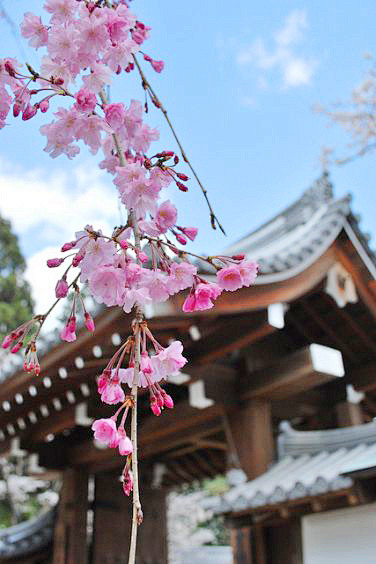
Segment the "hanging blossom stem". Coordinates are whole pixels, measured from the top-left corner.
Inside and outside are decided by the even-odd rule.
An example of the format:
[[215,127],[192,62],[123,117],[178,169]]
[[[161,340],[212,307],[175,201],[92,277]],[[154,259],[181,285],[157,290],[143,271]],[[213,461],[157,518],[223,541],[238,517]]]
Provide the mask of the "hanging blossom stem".
[[[139,487],[138,464],[137,439],[137,411],[138,387],[141,353],[141,334],[140,325],[143,319],[143,313],[140,306],[136,305],[134,309],[135,314],[134,327],[135,336],[134,351],[134,374],[131,393],[133,401],[131,424],[131,439],[133,448],[132,457],[133,489],[133,501],[132,522],[131,537],[129,553],[128,564],[136,564],[136,558],[137,538],[138,526],[143,522],[143,514],[140,500]],[[140,239],[140,233],[136,217],[132,211],[129,212],[129,222],[132,226],[135,240],[135,248],[139,251],[141,250]],[[121,167],[127,166],[119,138],[116,134],[112,135]],[[101,91],[100,96],[103,104],[108,103],[105,94]]]
[[188,166],[196,180],[203,194],[209,209],[211,226],[214,230],[218,226],[222,233],[226,236],[226,232],[215,214],[210,202],[206,188],[203,185],[201,181],[187,156],[180,140],[168,115],[167,111],[164,107],[154,90],[151,86],[146,77],[135,55],[133,53],[133,58],[141,78],[144,90],[148,91],[154,103],[162,112],[171,131],[180,150],[183,159]]

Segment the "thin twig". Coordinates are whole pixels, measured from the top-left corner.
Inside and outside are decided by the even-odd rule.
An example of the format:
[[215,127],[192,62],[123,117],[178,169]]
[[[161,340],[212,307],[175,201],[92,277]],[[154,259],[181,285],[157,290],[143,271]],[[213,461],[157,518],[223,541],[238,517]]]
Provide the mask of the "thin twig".
[[148,92],[156,106],[161,110],[176,141],[181,153],[183,159],[189,167],[199,186],[203,194],[209,209],[211,226],[214,230],[218,226],[224,235],[226,235],[225,231],[213,210],[206,190],[199,178],[196,172],[188,158],[180,140],[179,139],[172,123],[171,122],[166,110],[154,90],[151,86],[146,77],[135,55],[133,55],[133,58],[141,78],[143,88]]
[[[132,455],[133,491],[133,498],[132,525],[128,564],[136,564],[136,558],[137,538],[138,526],[142,523],[143,515],[140,499],[139,488],[138,465],[137,428],[137,410],[138,388],[141,353],[141,339],[140,324],[143,319],[143,313],[140,306],[136,303],[135,310],[135,326],[134,373],[131,393],[133,401],[131,424],[131,439],[133,448]],[[130,209],[129,216],[129,222],[132,226],[135,239],[135,248],[139,251],[141,250],[140,239],[140,233],[136,217]],[[116,134],[112,135],[121,167],[127,166],[119,138]],[[103,104],[107,104],[107,98],[103,91],[99,93]]]

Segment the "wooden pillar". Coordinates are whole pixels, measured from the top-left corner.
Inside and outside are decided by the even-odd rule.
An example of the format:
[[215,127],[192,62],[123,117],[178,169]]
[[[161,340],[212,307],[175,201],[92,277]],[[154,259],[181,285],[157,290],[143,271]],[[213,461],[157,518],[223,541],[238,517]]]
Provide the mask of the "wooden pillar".
[[233,564],[257,564],[252,556],[251,531],[251,526],[249,525],[247,526],[235,527],[231,529],[231,533],[230,537],[233,557]]
[[267,559],[268,564],[303,564],[302,538],[301,527],[301,520],[298,518],[291,518],[284,524],[267,527],[264,530]]
[[[92,564],[126,564],[128,560],[129,542],[130,542],[132,503],[131,499],[124,496],[119,478],[120,471],[97,474],[95,479],[94,524],[92,556]],[[153,489],[143,484],[141,479],[141,498],[144,516],[144,521],[138,530],[137,555],[136,560],[138,564],[167,564],[166,498],[165,491],[161,489]]]
[[339,427],[345,427],[349,426],[360,425],[364,423],[364,417],[362,411],[361,405],[346,401],[337,404],[335,408],[336,409],[337,421]]
[[144,516],[144,521],[139,530],[139,538],[137,563],[144,564],[167,564],[167,530],[166,507],[166,491],[163,489],[153,489],[144,485],[141,491]]
[[271,411],[270,402],[262,400],[248,400],[241,405],[241,407],[229,414],[228,419],[232,441],[236,449],[240,464],[249,479],[252,479],[265,472],[273,459],[273,441]]
[[54,539],[53,564],[86,564],[87,560],[87,510],[88,488],[88,474],[86,470],[73,468],[65,471],[63,475],[63,482],[60,494],[60,498],[57,521],[55,526]]
[[265,535],[263,527],[259,524],[236,523],[236,520],[232,525],[230,535],[230,539],[232,548],[233,560],[233,564],[267,564],[267,548],[265,542]]

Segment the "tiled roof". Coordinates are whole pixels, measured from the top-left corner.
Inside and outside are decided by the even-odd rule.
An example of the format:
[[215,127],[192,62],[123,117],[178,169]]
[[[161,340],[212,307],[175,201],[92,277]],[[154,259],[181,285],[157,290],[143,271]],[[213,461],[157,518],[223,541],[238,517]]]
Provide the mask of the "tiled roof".
[[376,260],[374,254],[369,250],[367,236],[361,233],[350,207],[351,196],[336,200],[333,195],[332,186],[326,173],[314,183],[312,187],[305,191],[299,200],[268,222],[226,249],[223,254],[234,254],[243,253],[259,263],[260,271],[256,284],[270,283],[289,278],[303,271],[322,255],[338,236],[342,229],[346,230],[350,239],[354,239],[365,263],[376,279]]
[[333,430],[308,432],[294,430],[285,421],[281,426],[281,433],[279,439],[279,460],[265,473],[253,480],[234,487],[221,497],[217,497],[210,503],[211,509],[218,513],[234,512],[277,504],[309,496],[314,496],[350,487],[353,483],[352,477],[344,474],[375,466],[376,462],[376,422],[358,426]]
[[52,540],[56,509],[52,509],[43,513],[36,518],[31,519],[14,526],[0,530],[0,560],[6,562],[6,561],[13,562],[16,558],[36,552],[46,547]]

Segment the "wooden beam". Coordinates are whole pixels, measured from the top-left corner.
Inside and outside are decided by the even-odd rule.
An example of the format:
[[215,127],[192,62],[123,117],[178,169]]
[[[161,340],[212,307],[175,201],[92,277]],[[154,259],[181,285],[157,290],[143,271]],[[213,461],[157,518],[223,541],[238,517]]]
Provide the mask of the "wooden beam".
[[306,311],[308,318],[312,318],[317,324],[321,328],[325,335],[329,336],[332,342],[336,344],[339,348],[349,359],[353,361],[357,361],[357,354],[350,347],[346,337],[346,341],[340,337],[337,330],[333,328],[326,322],[322,318],[310,304],[305,300],[301,300],[301,304],[304,310]]
[[[140,458],[149,458],[156,455],[160,456],[172,449],[180,448],[223,429],[222,423],[220,418],[223,412],[222,408],[216,405],[204,410],[195,409],[185,403],[181,405],[177,404],[174,410],[165,410],[159,419],[151,415],[139,424],[139,440]],[[110,460],[116,467],[119,458],[114,449],[98,449],[94,446],[93,441],[87,441],[69,448],[67,454],[67,462],[74,465],[89,464],[96,472],[96,464]]]
[[269,324],[268,319],[267,311],[252,312],[249,317],[225,321],[215,330],[204,338],[194,342],[192,345],[185,350],[185,354],[190,361],[200,365],[215,361],[217,359],[222,358],[233,351],[238,350],[268,335],[277,330],[276,328]]
[[246,473],[249,480],[253,479],[266,471],[273,458],[273,436],[270,403],[262,400],[248,400],[227,416],[228,425],[227,430],[227,437],[229,444],[230,451],[235,450],[242,469]]
[[[48,353],[45,356],[42,363],[42,376],[50,375],[49,369],[56,370],[60,362],[64,367],[67,362],[71,362],[77,354],[78,356],[80,350],[84,350],[88,346],[93,346],[100,343],[100,338],[109,331],[113,322],[122,316],[126,319],[124,312],[118,308],[112,308],[105,311],[105,313],[97,317],[96,322],[96,330],[94,335],[84,329],[80,331],[76,341],[71,343],[62,343],[54,348]],[[0,403],[5,400],[10,401],[16,393],[25,393],[30,385],[35,385],[35,377],[26,372],[20,372],[3,382],[0,391]]]
[[376,362],[371,362],[367,364],[358,368],[353,368],[346,377],[352,384],[355,390],[363,392],[368,392],[372,391],[376,389]]
[[368,277],[367,275],[368,281],[360,269],[355,266],[354,262],[341,247],[339,242],[336,246],[336,254],[339,260],[350,274],[362,299],[367,306],[372,315],[376,318],[376,289],[367,271]]
[[334,349],[317,344],[313,344],[280,359],[278,363],[274,363],[268,367],[249,374],[246,388],[243,393],[243,398],[278,400],[286,398],[311,389],[331,380],[335,379],[344,375],[344,371],[341,353]]

